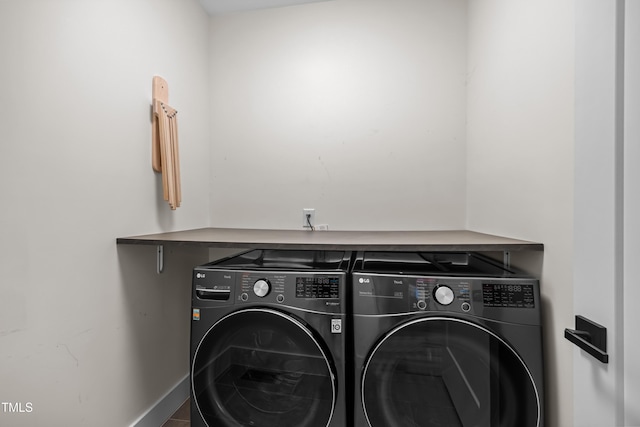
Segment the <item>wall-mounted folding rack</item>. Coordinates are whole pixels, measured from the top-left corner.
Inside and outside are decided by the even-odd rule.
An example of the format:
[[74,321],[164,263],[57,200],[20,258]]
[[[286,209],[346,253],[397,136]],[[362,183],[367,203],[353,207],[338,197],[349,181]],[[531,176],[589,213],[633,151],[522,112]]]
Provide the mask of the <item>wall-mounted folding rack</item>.
[[161,76],[154,76],[152,82],[152,115],[153,119],[152,128],[152,167],[154,171],[162,173],[163,193],[164,200],[168,201],[172,211],[181,205],[181,186],[178,136],[177,111],[168,105],[168,98],[169,92],[167,83]]

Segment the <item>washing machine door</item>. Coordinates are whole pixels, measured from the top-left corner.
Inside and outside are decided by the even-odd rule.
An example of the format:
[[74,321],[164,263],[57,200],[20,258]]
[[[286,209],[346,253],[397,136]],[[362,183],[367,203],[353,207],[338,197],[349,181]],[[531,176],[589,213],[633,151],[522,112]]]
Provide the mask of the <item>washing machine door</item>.
[[372,351],[363,369],[361,386],[363,407],[370,427],[429,427],[433,426],[464,427],[534,427],[540,426],[540,409],[538,393],[531,374],[518,354],[502,339],[486,328],[464,320],[449,318],[434,317],[415,320],[401,325],[386,334]]
[[336,396],[336,378],[333,365],[324,346],[307,326],[293,317],[277,311],[266,309],[247,309],[229,314],[213,325],[200,342],[194,355],[192,366],[192,389],[193,397],[203,421],[210,427],[252,426],[267,427],[326,427],[332,418]]

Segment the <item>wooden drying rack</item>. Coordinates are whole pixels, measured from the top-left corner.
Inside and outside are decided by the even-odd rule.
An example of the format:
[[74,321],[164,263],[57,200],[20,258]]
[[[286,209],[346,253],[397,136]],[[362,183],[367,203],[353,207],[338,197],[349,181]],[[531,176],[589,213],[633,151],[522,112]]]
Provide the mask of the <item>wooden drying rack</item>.
[[154,171],[162,174],[163,194],[164,200],[168,201],[171,209],[174,210],[181,205],[181,188],[179,155],[178,136],[177,111],[168,105],[168,84],[164,79],[154,75],[152,83],[152,107],[153,111],[152,136],[152,166]]

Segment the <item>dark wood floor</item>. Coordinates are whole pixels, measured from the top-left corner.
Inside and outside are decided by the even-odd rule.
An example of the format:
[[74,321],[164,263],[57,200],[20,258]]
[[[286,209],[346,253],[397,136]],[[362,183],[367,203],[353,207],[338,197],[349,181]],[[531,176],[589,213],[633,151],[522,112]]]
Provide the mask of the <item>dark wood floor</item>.
[[171,417],[171,418],[164,423],[162,427],[190,427],[190,400],[188,399]]

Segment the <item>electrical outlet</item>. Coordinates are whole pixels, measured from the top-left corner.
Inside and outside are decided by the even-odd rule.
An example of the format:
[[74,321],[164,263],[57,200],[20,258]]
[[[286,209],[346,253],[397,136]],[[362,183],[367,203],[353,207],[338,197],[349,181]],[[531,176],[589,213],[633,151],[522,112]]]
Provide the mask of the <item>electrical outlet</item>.
[[302,219],[303,223],[303,228],[312,228],[315,223],[315,209],[313,208],[304,208],[303,211],[303,215]]

